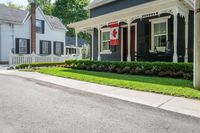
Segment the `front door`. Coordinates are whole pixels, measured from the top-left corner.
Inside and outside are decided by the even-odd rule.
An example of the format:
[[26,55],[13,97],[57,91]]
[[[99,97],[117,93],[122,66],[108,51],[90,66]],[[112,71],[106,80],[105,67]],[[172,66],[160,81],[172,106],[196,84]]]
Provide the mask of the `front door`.
[[[128,34],[127,27],[125,28],[123,28],[123,61],[127,61],[128,51]],[[135,26],[132,26],[131,29],[131,61],[135,61],[135,35],[136,29],[135,31]]]

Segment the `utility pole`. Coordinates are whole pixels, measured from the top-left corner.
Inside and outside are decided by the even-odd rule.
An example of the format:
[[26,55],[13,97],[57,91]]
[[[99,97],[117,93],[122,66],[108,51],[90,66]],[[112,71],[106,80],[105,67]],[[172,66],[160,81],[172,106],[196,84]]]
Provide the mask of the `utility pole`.
[[194,10],[195,15],[194,15],[195,17],[194,18],[195,22],[194,27],[194,41],[195,39],[194,44],[194,86],[195,88],[200,90],[200,0],[195,0],[195,12]]

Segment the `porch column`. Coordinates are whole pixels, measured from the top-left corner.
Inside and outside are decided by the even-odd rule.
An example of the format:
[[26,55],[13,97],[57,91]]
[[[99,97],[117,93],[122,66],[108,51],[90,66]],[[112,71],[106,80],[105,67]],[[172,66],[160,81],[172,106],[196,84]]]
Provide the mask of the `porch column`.
[[131,19],[128,19],[127,24],[128,22],[128,52],[127,61],[130,62],[131,60]]
[[94,58],[94,31],[92,29],[91,34],[91,42],[92,40],[91,45],[91,58],[93,62]]
[[184,62],[187,63],[188,61],[188,15],[189,15],[188,13],[185,17],[185,55]]
[[75,34],[76,38],[75,36],[76,42],[75,41],[76,44],[76,56],[78,53],[78,32],[76,30],[75,32],[76,36]]
[[194,27],[195,31],[194,32],[195,36],[194,34],[195,39],[194,50],[194,86],[195,88],[200,90],[200,73],[199,75],[200,71],[200,36],[199,38],[200,34],[200,23],[199,25],[200,19],[200,0],[195,0],[195,22]]
[[98,26],[98,61],[101,61],[100,51],[101,45],[101,26]]
[[174,23],[173,21],[174,25],[174,49],[173,58],[173,62],[176,63],[178,62],[177,49],[177,32],[178,28],[177,23],[177,11],[175,11],[174,16]]

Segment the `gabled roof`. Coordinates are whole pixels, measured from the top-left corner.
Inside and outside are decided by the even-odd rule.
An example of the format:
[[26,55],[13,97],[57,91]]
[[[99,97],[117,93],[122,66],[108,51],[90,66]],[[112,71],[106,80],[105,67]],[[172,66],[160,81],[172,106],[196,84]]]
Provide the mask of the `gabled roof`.
[[[1,4],[0,5],[0,22],[3,22],[17,24],[23,24],[31,15],[29,11],[25,10],[14,9]],[[45,18],[53,29],[64,30],[66,30],[66,28],[63,23],[62,23],[60,19],[56,18],[58,17],[44,15]],[[42,10],[38,7],[42,13],[43,14]]]
[[[72,47],[76,45],[76,39],[77,38],[73,37],[66,36],[66,43],[65,41],[66,46],[72,46]],[[88,44],[84,39],[78,38],[78,47],[82,47],[83,45]]]
[[5,22],[15,23],[18,24],[22,24],[27,16],[28,16],[29,11],[21,10],[10,8],[2,4],[0,4],[0,21]]
[[56,17],[52,16],[45,15],[45,16],[53,28],[56,29],[66,30],[66,28],[61,21],[61,20]]
[[91,9],[101,6],[105,4],[107,4],[111,2],[115,1],[117,0],[94,0],[89,4],[88,8]]

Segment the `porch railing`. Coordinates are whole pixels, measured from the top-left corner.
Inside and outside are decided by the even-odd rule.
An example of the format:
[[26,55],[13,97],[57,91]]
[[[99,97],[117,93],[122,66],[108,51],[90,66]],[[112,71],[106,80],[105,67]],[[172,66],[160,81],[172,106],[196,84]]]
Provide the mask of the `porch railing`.
[[27,55],[19,55],[11,53],[10,54],[9,61],[9,65],[27,64],[35,63],[44,62],[64,62],[65,60],[82,59],[82,55],[81,54],[79,55],[67,55],[61,56],[51,55],[45,56],[33,54]]

